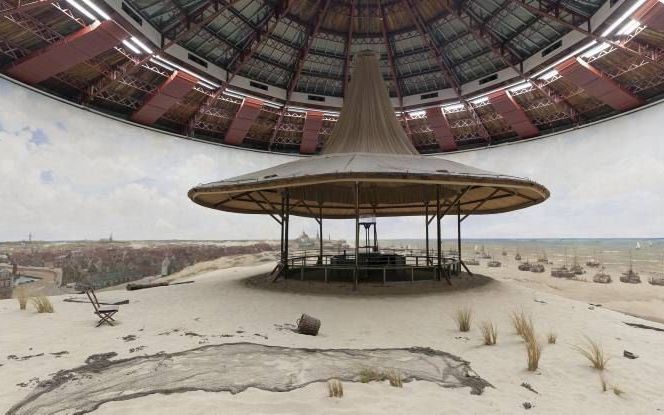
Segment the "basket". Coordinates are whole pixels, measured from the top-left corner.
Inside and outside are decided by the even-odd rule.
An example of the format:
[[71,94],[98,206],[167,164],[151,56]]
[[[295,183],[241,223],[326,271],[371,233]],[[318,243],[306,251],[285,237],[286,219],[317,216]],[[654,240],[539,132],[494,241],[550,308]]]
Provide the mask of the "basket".
[[306,314],[302,314],[302,316],[297,320],[296,325],[297,323],[298,332],[302,334],[316,336],[318,333],[321,323],[319,319],[313,317]]

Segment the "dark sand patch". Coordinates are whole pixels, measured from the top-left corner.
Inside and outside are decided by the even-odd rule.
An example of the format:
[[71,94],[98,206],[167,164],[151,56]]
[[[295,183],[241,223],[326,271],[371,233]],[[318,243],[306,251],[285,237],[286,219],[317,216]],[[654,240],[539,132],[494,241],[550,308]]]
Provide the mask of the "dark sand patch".
[[[50,414],[65,411],[76,414],[90,413],[104,403],[133,399],[157,393],[166,394],[196,391],[240,393],[250,387],[275,392],[286,392],[333,378],[349,382],[361,381],[360,372],[364,367],[382,371],[395,370],[401,374],[404,382],[416,380],[432,382],[444,388],[469,388],[471,394],[481,394],[490,384],[472,371],[469,362],[448,353],[427,348],[366,349],[313,349],[270,346],[251,343],[233,343],[207,346],[174,353],[162,353],[111,361],[116,353],[106,353],[89,356],[85,365],[69,370],[58,371],[51,379],[40,382],[33,392],[10,409],[6,414]],[[298,373],[296,378],[288,375]]]

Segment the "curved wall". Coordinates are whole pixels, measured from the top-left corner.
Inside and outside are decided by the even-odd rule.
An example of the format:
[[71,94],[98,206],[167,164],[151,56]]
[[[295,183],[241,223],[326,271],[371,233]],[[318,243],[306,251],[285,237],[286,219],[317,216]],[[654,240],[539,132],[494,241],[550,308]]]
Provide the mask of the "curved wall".
[[[239,239],[278,238],[278,228],[270,218],[215,212],[189,202],[185,192],[193,185],[239,174],[293,159],[289,156],[256,152],[200,143],[137,127],[72,106],[1,79],[0,81],[0,240],[21,240],[31,232],[35,239],[98,239],[113,234],[116,239]],[[660,121],[664,115],[664,105],[660,104],[631,114],[567,133],[514,145],[446,155],[450,159],[488,170],[530,177],[549,187],[553,197],[542,205],[510,214],[470,218],[464,225],[464,237],[556,237],[659,236],[664,228],[664,143]],[[378,227],[382,238],[417,238],[423,236],[422,218],[384,219]],[[324,229],[325,236],[350,238],[353,234],[352,223],[341,221]],[[293,220],[292,236],[304,229],[314,235],[317,228],[313,220]]]

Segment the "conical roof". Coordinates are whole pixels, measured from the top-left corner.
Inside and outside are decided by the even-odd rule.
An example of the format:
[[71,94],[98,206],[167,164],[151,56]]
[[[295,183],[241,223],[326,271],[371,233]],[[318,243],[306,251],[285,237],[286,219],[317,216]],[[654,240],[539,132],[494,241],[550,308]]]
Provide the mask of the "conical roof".
[[[338,121],[323,151],[323,155],[302,159],[226,180],[197,186],[189,191],[189,196],[195,203],[215,209],[241,213],[280,214],[283,195],[288,192],[290,213],[298,216],[332,218],[354,218],[358,212],[384,216],[398,216],[421,215],[432,212],[439,198],[444,209],[450,213],[471,214],[499,213],[519,209],[540,203],[549,197],[549,192],[544,186],[524,178],[497,174],[439,158],[418,155],[399,123],[390,102],[380,72],[377,59],[373,52],[363,52],[356,55],[348,95]],[[356,202],[356,185],[360,187],[359,198]]]
[[395,115],[393,106],[390,101],[387,89],[380,73],[378,58],[373,51],[365,51],[357,54],[354,59],[355,66],[349,86],[349,90],[337,122],[323,149],[322,154],[343,153],[363,153],[410,154],[415,155],[419,154],[405,133]]

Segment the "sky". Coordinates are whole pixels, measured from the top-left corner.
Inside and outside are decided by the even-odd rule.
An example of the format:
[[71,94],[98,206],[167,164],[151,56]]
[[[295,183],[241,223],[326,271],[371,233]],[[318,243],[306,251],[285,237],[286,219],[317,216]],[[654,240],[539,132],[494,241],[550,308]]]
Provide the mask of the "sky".
[[[256,152],[196,142],[134,126],[63,103],[0,78],[0,241],[27,239],[30,232],[36,240],[72,240],[105,238],[112,234],[118,240],[153,239],[279,239],[278,225],[268,216],[225,213],[201,207],[188,200],[187,191],[196,184],[219,180],[293,160],[292,156]],[[486,170],[530,178],[546,186],[551,192],[551,198],[542,204],[512,213],[470,217],[464,223],[463,236],[469,238],[664,237],[664,139],[661,134],[664,103],[616,119],[546,138],[505,146],[445,155],[449,159]],[[378,226],[379,239],[421,238],[424,234],[424,217],[379,219]],[[324,221],[324,236],[351,240],[354,236],[353,221]],[[292,218],[291,222],[292,236],[303,231],[315,236],[318,227],[313,219]],[[443,234],[449,237],[456,225],[443,222]]]

